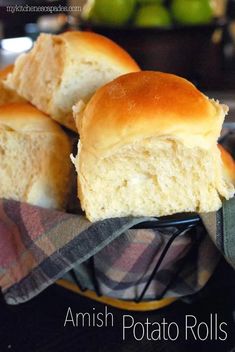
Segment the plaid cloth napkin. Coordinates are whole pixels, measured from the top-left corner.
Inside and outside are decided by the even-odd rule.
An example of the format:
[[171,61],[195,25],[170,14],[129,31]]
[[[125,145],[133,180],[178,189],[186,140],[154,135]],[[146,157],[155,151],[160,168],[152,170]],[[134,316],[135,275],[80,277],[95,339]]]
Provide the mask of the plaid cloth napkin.
[[[6,301],[10,304],[17,304],[30,299],[61,277],[72,268],[74,268],[81,283],[88,288],[94,289],[94,285],[87,260],[94,255],[96,275],[102,294],[125,299],[135,299],[142,289],[171,234],[175,232],[176,228],[168,228],[163,231],[156,230],[129,230],[132,226],[151,219],[147,218],[122,218],[110,219],[92,224],[82,215],[76,215],[44,209],[27,204],[2,199],[0,206],[0,285]],[[171,295],[178,296],[196,292],[205,284],[211,275],[219,259],[219,254],[213,243],[205,233],[201,226],[197,226],[196,230],[185,231],[175,240],[148,290],[146,298],[153,299],[158,295],[167,296]],[[192,243],[201,238],[193,253],[191,253],[186,266],[170,290],[163,293],[167,287],[174,273],[180,268],[182,261],[190,250]]]
[[[73,268],[81,284],[87,288],[94,289],[95,284],[90,269],[89,258],[94,257],[93,261],[96,277],[101,294],[124,299],[135,299],[139,297],[148,280],[170,237],[176,232],[178,228],[173,227],[160,230],[154,229],[131,229],[134,225],[154,219],[148,218],[122,218],[110,219],[92,224],[82,214],[78,215],[44,209],[30,205],[10,200],[0,200],[0,286],[5,299],[8,304],[16,304],[26,302],[63,276],[73,281],[69,272]],[[175,239],[161,264],[144,297],[148,300],[172,296],[179,297],[195,293],[203,287],[211,276],[220,258],[219,248],[231,264],[235,265],[235,248],[234,235],[235,223],[234,218],[235,200],[233,199],[225,203],[222,211],[202,216],[205,226],[212,239],[207,235],[203,225],[185,231]]]
[[224,202],[222,210],[218,211],[216,214],[210,213],[212,214],[202,214],[202,220],[210,236],[216,245],[220,250],[228,262],[235,268],[235,197],[228,201]]

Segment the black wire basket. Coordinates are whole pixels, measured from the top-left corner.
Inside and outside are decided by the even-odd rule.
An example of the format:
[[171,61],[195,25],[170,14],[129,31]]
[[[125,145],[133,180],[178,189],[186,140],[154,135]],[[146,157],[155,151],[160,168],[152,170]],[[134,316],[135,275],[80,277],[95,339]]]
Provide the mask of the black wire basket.
[[[176,214],[175,215],[158,218],[154,221],[153,220],[144,222],[131,228],[131,230],[149,230],[149,229],[153,230],[174,229],[171,233],[167,235],[167,240],[164,246],[161,250],[161,253],[146,281],[141,291],[135,299],[135,303],[145,302],[146,293],[152,282],[160,269],[163,262],[175,241],[181,236],[190,232],[191,242],[190,247],[184,256],[179,265],[167,284],[161,292],[156,292],[155,300],[161,300],[170,289],[184,268],[192,254],[206,235],[206,231],[199,216],[194,213]],[[102,291],[100,287],[100,284],[96,270],[95,260],[95,256],[92,256],[86,263],[95,292],[98,297],[102,297]],[[89,288],[85,286],[83,282],[80,280],[78,272],[75,270],[71,270],[70,274],[73,281],[77,286],[81,292],[86,292]]]

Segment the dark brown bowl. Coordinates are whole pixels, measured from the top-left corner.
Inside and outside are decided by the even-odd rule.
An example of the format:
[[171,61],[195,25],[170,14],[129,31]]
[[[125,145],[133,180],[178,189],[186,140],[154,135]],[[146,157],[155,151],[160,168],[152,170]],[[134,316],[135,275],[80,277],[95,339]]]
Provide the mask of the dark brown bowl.
[[143,70],[155,70],[174,73],[180,75],[200,84],[203,87],[207,87],[206,81],[209,79],[215,80],[221,66],[222,55],[221,42],[213,43],[212,37],[215,30],[223,30],[226,24],[226,21],[215,21],[209,25],[181,26],[173,25],[173,27],[165,28],[150,28],[118,27],[118,28],[95,25],[87,23],[82,23],[80,27],[83,30],[93,31],[108,37],[127,50],[138,63]]

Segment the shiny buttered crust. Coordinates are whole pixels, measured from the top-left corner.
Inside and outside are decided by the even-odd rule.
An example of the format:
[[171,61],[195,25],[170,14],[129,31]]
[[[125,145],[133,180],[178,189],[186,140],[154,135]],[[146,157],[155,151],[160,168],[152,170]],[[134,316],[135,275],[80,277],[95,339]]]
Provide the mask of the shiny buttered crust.
[[58,209],[64,209],[68,200],[68,194],[70,190],[71,182],[71,164],[70,160],[71,144],[68,138],[59,125],[50,118],[29,104],[23,103],[14,103],[0,106],[0,176],[1,180],[0,187],[0,198],[12,199],[28,203],[47,208]]
[[41,34],[30,52],[22,55],[16,60],[15,67],[11,75],[9,75],[6,81],[6,85],[11,88],[16,90],[19,94],[40,110],[49,115],[63,125],[76,131],[76,127],[72,114],[72,106],[80,100],[86,103],[98,88],[122,74],[139,70],[138,66],[128,53],[109,39],[94,33],[75,31],[77,32],[69,32],[59,35]]
[[191,83],[185,79],[171,74],[147,71],[141,71],[124,75],[118,78],[98,89],[86,107],[83,115],[76,114],[76,108],[74,109],[76,122],[84,147],[97,154],[105,154],[120,147],[120,146],[145,137],[173,137],[189,144],[201,145],[207,147],[216,140],[220,133],[222,122],[227,111],[227,107],[209,99],[203,94]]

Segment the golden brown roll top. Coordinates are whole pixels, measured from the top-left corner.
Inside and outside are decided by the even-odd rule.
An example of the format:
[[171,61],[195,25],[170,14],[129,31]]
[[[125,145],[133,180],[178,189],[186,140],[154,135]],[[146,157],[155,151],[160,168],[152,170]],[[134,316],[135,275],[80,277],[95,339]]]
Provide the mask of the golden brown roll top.
[[34,133],[38,132],[45,133],[51,133],[58,134],[62,136],[67,139],[64,132],[62,131],[61,127],[46,115],[28,103],[11,103],[9,104],[5,104],[2,106],[0,106],[0,125],[1,129],[11,130],[13,131],[25,133]]
[[109,153],[123,145],[139,139],[148,137],[169,138],[172,136],[188,144],[195,145],[199,144],[203,147],[208,148],[218,138],[227,108],[208,98],[197,90],[195,86],[183,78],[171,74],[159,73],[161,72],[142,71],[142,72],[126,74],[105,85],[97,91],[85,109],[82,120],[75,114],[78,129],[84,144],[84,148],[88,148],[95,153]]
[[78,54],[86,58],[89,65],[89,58],[92,60],[99,61],[99,59],[103,60],[105,64],[109,67],[109,63],[116,66],[123,71],[123,74],[128,72],[139,71],[139,67],[135,61],[127,52],[114,42],[108,38],[104,36],[97,34],[93,32],[86,32],[73,31],[69,32],[66,32],[56,37],[59,38],[66,43],[68,48],[68,52],[72,57],[76,57]]

